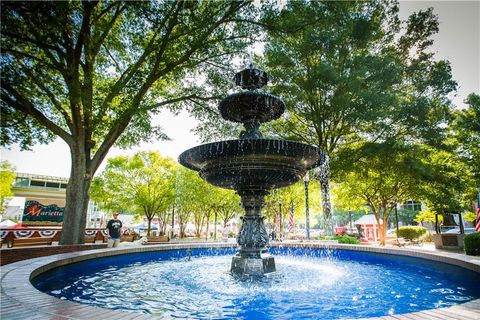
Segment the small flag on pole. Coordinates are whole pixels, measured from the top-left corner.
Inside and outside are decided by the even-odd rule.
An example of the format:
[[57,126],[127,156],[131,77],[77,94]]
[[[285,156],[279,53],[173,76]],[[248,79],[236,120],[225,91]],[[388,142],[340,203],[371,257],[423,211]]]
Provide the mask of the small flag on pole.
[[476,226],[475,228],[476,232],[480,232],[480,205],[477,209],[477,213]]
[[294,205],[293,201],[291,201],[290,212],[290,214],[288,226],[288,231],[289,233],[293,232],[294,228]]

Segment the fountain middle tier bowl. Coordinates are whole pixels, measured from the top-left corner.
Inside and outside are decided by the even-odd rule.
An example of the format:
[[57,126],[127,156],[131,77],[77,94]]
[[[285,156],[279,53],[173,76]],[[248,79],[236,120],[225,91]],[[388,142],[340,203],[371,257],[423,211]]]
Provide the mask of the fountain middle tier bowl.
[[198,171],[203,179],[212,184],[224,188],[238,190],[268,190],[293,184],[304,176],[306,171],[321,164],[324,155],[317,147],[292,141],[268,139],[246,139],[244,140],[232,140],[210,143],[198,146],[185,151],[179,157],[179,162],[188,168]]
[[267,93],[259,91],[246,91],[244,92],[236,93],[229,96],[222,100],[219,105],[219,110],[222,117],[227,120],[243,123],[252,121],[261,123],[267,122],[279,118],[283,113],[285,109],[285,106],[282,100],[277,96]]

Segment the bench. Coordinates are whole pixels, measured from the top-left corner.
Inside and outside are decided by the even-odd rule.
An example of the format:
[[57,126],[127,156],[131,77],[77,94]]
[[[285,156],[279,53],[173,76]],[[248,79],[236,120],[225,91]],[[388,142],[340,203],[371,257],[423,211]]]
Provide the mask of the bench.
[[386,244],[389,244],[394,246],[403,247],[407,245],[410,245],[411,243],[410,241],[406,240],[403,238],[399,238],[397,239],[391,239],[386,241]]
[[149,240],[145,243],[143,244],[148,244],[163,243],[168,242],[170,240],[168,236],[147,236],[147,240]]
[[9,241],[8,246],[9,248],[13,247],[24,246],[45,245],[52,245],[53,239],[53,237],[32,237],[30,238],[14,238]]
[[86,236],[84,239],[84,243],[95,243],[96,239],[96,237],[94,236]]
[[[135,240],[135,236],[133,235],[122,235],[121,238],[121,242],[133,242]],[[103,239],[103,243],[107,243],[109,239],[109,236],[104,236]]]
[[135,235],[122,235],[121,238],[121,242],[133,242],[135,239]]

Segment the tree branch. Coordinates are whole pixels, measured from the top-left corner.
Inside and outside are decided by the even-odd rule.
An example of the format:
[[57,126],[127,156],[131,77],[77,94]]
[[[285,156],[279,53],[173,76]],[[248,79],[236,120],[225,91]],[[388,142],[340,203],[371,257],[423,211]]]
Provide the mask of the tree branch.
[[1,87],[3,89],[16,99],[12,99],[9,95],[3,93],[2,91],[1,96],[2,100],[15,109],[31,116],[36,119],[39,123],[60,137],[70,146],[73,142],[71,135],[65,131],[60,127],[46,117],[40,111],[36,109],[32,103],[26,99],[8,83],[2,82]]
[[43,91],[50,100],[55,108],[61,113],[64,118],[66,123],[71,131],[72,128],[72,120],[70,116],[60,103],[56,98],[55,94],[48,89],[44,84],[42,81],[39,81],[37,76],[33,73],[31,69],[26,66],[27,65],[22,64],[22,65],[26,71],[30,76],[31,81],[38,86],[39,89]]

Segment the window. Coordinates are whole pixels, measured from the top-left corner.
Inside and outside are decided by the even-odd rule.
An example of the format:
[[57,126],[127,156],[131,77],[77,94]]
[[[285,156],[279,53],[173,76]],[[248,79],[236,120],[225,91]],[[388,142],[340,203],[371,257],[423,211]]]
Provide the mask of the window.
[[43,181],[33,180],[30,182],[30,186],[43,187],[45,187],[45,182]]
[[29,185],[29,179],[24,177],[16,177],[14,186],[17,187],[28,187]]
[[421,203],[413,200],[409,200],[403,204],[403,209],[415,211],[421,211]]
[[46,187],[50,188],[54,188],[58,189],[60,185],[58,182],[47,182],[46,185]]

